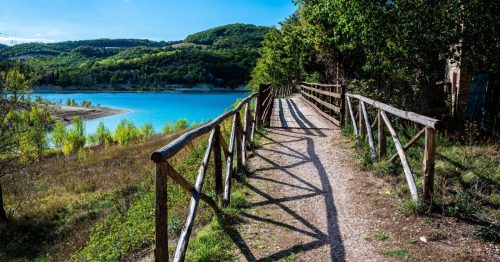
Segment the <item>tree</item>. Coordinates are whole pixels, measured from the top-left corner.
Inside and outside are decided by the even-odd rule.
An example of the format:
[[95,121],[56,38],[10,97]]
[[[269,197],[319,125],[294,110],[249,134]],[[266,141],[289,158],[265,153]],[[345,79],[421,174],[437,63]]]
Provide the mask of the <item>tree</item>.
[[[30,101],[27,97],[29,91],[28,87],[29,83],[23,74],[17,69],[10,69],[2,79],[1,83],[0,100],[0,178],[9,175],[17,175],[24,171],[35,161],[41,157],[46,143],[46,135],[45,128],[51,118],[35,103]],[[0,222],[7,222],[7,217],[4,206],[2,186],[0,180]]]
[[67,132],[66,138],[63,143],[62,150],[65,155],[68,155],[83,148],[86,142],[85,129],[85,124],[81,118],[75,117],[72,122],[71,126]]
[[95,134],[89,136],[89,140],[91,144],[96,145],[101,145],[108,146],[110,142],[111,143],[113,139],[111,133],[109,129],[105,127],[104,123],[101,121],[99,123]]
[[64,124],[60,121],[56,121],[52,134],[52,140],[55,147],[60,149],[62,147],[67,135],[67,130]]

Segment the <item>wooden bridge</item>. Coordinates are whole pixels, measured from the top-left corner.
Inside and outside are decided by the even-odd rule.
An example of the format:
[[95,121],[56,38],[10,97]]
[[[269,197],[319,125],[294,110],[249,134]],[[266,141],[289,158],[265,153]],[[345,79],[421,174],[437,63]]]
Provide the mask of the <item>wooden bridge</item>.
[[[334,199],[331,185],[326,170],[316,153],[311,150],[311,136],[317,136],[326,139],[330,136],[339,135],[338,129],[347,123],[351,125],[357,142],[366,139],[371,149],[371,157],[374,162],[384,159],[394,161],[399,158],[411,196],[414,201],[422,200],[425,204],[432,200],[434,179],[435,137],[440,121],[414,113],[401,110],[380,102],[358,95],[346,92],[346,87],[338,84],[334,85],[311,83],[302,83],[294,87],[277,88],[267,85],[261,85],[260,91],[245,98],[232,110],[223,114],[210,122],[186,133],[171,143],[153,153],[151,157],[156,166],[156,238],[155,261],[168,261],[168,237],[167,176],[185,189],[191,196],[188,215],[178,241],[173,261],[184,261],[198,208],[200,199],[219,212],[220,206],[229,204],[231,200],[231,186],[234,174],[240,173],[248,163],[247,151],[253,150],[256,130],[261,127],[267,128],[283,139],[289,137],[296,139],[292,146],[288,146],[283,142],[274,142],[280,145],[281,149],[268,149],[259,155],[273,169],[280,170],[302,184],[296,185],[289,182],[273,182],[298,189],[313,190],[306,196],[315,197],[319,195],[324,196],[327,213],[328,224],[336,224]],[[195,184],[191,184],[169,164],[170,158],[195,139],[200,138],[209,132],[208,145]],[[338,247],[342,241],[331,226],[324,232],[318,228],[322,227],[302,218],[287,207],[277,204],[285,211],[305,226],[317,240],[305,245],[306,250],[330,245],[330,256],[326,259],[336,261],[344,261],[344,252],[342,247]],[[423,155],[423,187],[421,197],[404,151],[417,142],[423,135],[425,139],[425,149]],[[401,143],[392,122],[391,116],[422,125],[423,129],[405,145]],[[204,179],[208,168],[213,168],[215,175],[215,198],[203,193]],[[311,163],[312,174],[303,174],[303,178],[287,169]],[[270,160],[269,154],[283,161],[294,158],[301,159],[300,163],[281,166]],[[226,141],[220,127],[231,120],[230,140]],[[395,155],[388,157],[386,147],[388,135],[397,151]],[[246,248],[242,248],[245,260],[258,260],[256,256]],[[267,193],[255,188],[255,191],[270,203],[276,200]],[[282,258],[282,253],[277,252],[259,260],[272,260]],[[321,179],[314,182],[310,175],[318,175]],[[307,231],[296,228],[298,232],[308,235]],[[277,225],[284,225],[283,221],[273,221]],[[326,150],[333,150],[323,145],[319,145]],[[261,180],[272,181],[268,176]],[[297,130],[286,133],[281,130]],[[209,167],[212,158],[214,165]],[[308,144],[299,144],[304,140]]]

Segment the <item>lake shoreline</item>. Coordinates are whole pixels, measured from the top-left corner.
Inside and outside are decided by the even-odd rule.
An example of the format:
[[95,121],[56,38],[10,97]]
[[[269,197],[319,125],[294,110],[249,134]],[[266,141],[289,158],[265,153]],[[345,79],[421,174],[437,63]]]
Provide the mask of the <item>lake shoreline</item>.
[[119,109],[107,107],[92,107],[70,106],[63,105],[61,106],[53,106],[53,114],[56,120],[58,120],[66,124],[70,124],[74,118],[79,117],[84,121],[98,119],[106,117],[115,115],[124,114],[130,112],[129,110]]
[[154,88],[149,88],[133,90],[116,90],[104,88],[95,87],[71,86],[59,86],[50,85],[46,86],[33,86],[33,93],[102,93],[217,93],[250,92],[252,91],[252,89],[244,86],[233,88],[217,87],[209,85],[186,86],[180,85],[173,85],[168,87]]

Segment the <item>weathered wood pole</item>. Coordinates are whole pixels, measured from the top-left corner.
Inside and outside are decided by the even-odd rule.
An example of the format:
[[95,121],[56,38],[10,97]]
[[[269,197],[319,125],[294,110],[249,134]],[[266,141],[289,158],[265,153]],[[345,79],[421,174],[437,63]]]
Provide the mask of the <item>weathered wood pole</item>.
[[378,133],[378,159],[381,160],[386,154],[387,149],[386,148],[387,144],[386,143],[386,131],[385,126],[382,120],[381,119],[381,110],[379,110],[377,115]]
[[215,185],[215,190],[217,199],[220,200],[222,199],[223,187],[222,172],[223,172],[222,168],[221,147],[221,134],[220,127],[218,124],[215,128],[215,132],[213,149],[214,159],[214,163]]
[[212,151],[213,143],[215,136],[215,130],[212,130],[209,140],[207,149],[206,149],[202,164],[200,165],[191,198],[190,202],[188,215],[186,221],[179,238],[176,250],[173,261],[176,262],[181,262],[185,260],[185,256],[187,248],[194,224],[199,204],[200,197],[202,190],[205,175],[208,168],[210,157]]
[[434,191],[434,176],[435,166],[436,144],[435,138],[436,134],[436,129],[428,127],[425,130],[425,147],[423,164],[423,177],[424,181],[423,186],[424,200],[427,204],[431,203]]
[[251,136],[251,142],[253,147],[255,139],[255,134],[256,130],[258,127],[257,123],[258,119],[258,115],[257,113],[259,101],[259,97],[256,97],[255,100],[254,111],[252,123]]
[[345,97],[346,91],[346,87],[345,85],[341,85],[341,89],[340,106],[340,125],[342,128],[345,124],[346,116],[346,95]]
[[159,162],[155,164],[156,168],[155,201],[155,262],[168,262],[168,216],[167,193],[167,173],[169,172],[167,162]]
[[359,119],[358,118],[359,124],[359,136],[361,140],[363,140],[365,136],[365,127],[364,116],[362,108],[362,102],[361,100],[357,100],[359,101],[358,109],[358,113]]
[[[418,201],[418,193],[413,175],[404,151],[402,146],[397,136],[397,134],[385,112],[381,110],[381,116],[386,125],[387,128],[392,138],[397,151],[401,161],[405,175],[412,197],[413,201]],[[383,120],[378,120],[381,121]]]
[[245,106],[245,108],[243,129],[242,135],[243,133],[241,145],[242,147],[242,165],[246,165],[247,163],[246,149],[248,137],[249,130],[248,125],[249,127],[249,122],[248,120],[250,112],[250,107],[248,102]]
[[242,146],[243,148],[242,138],[243,136],[240,112],[239,112],[235,114],[236,118],[236,137],[235,135],[236,142],[237,162],[237,171],[238,173],[242,171],[243,166],[242,162],[243,158]]
[[372,161],[375,162],[377,158],[375,144],[372,130],[371,125],[369,121],[369,116],[366,107],[365,103],[362,101],[360,101],[361,106],[366,129],[367,132],[370,149]]
[[351,101],[349,97],[346,97],[348,109],[349,109],[349,114],[351,118],[353,126],[354,136],[355,134],[355,138],[356,144],[358,141],[358,137],[359,135],[356,121],[355,116],[353,110]]
[[226,176],[224,185],[224,189],[223,204],[225,205],[229,204],[230,200],[231,187],[233,167],[234,146],[235,142],[236,124],[237,117],[236,114],[233,118],[233,120],[230,139],[228,150],[229,150],[229,156],[227,157],[226,172]]

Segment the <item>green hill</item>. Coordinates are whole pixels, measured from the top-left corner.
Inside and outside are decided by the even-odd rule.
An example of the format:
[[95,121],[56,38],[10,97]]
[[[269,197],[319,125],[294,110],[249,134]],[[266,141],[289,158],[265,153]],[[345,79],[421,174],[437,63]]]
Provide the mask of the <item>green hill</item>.
[[185,42],[213,46],[217,48],[242,48],[246,47],[255,48],[259,48],[264,35],[266,34],[269,28],[267,27],[245,24],[232,24],[218,27],[190,35],[186,37]]
[[5,48],[0,50],[0,59],[5,61],[22,59],[25,70],[30,74],[36,75],[40,85],[76,86],[82,89],[99,89],[136,90],[145,88],[155,90],[171,85],[185,85],[208,84],[231,87],[248,83],[251,70],[255,65],[258,55],[258,49],[268,28],[254,25],[233,24],[208,30],[188,36],[184,41],[158,42],[148,40],[128,39],[105,39],[61,42],[48,44],[38,43],[21,44]]

